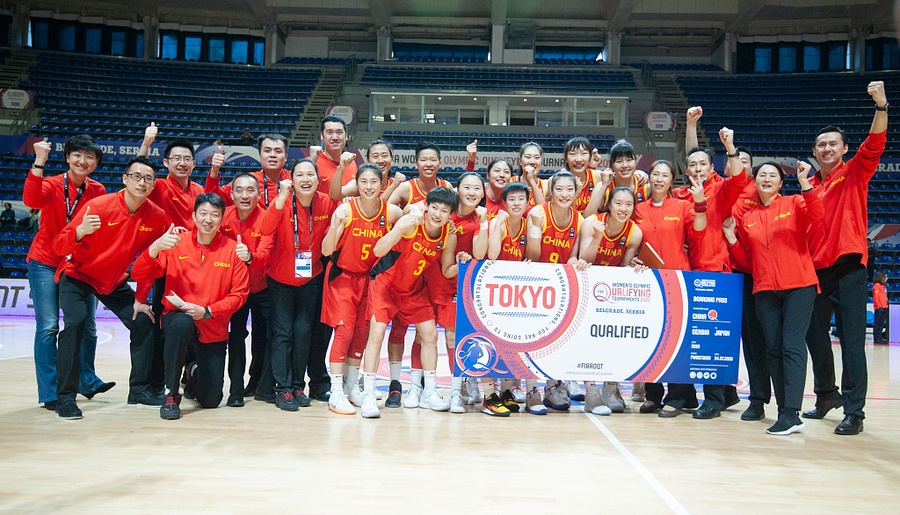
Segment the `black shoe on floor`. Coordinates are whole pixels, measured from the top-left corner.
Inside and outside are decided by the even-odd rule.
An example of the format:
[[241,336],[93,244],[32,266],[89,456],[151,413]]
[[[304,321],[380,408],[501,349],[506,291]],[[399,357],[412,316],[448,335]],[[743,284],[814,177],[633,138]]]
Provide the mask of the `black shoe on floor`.
[[301,390],[295,390],[293,396],[294,394],[294,401],[297,407],[308,407],[311,405],[310,398]]
[[328,402],[330,398],[331,393],[330,391],[326,391],[324,392],[320,392],[313,395],[312,398],[313,399],[319,402]]
[[282,410],[287,411],[298,411],[298,407],[295,401],[294,395],[288,391],[280,391],[275,394],[275,403],[276,407]]
[[840,424],[835,428],[834,433],[840,435],[856,435],[863,432],[863,418],[853,415],[846,415]]
[[805,425],[797,415],[797,410],[785,410],[778,418],[775,424],[767,429],[767,434],[776,435],[789,435],[793,433],[798,432],[804,429]]
[[245,397],[252,397],[255,395],[258,385],[259,384],[251,381],[244,390],[243,395]]
[[164,401],[164,396],[155,395],[148,391],[139,391],[137,392],[129,392],[127,399],[127,404],[134,405],[158,406],[162,406]]
[[765,417],[765,413],[763,403],[753,401],[755,402],[751,402],[747,409],[743,412],[741,416],[741,420],[746,421],[756,421],[761,420]]
[[389,393],[384,405],[387,408],[398,408],[401,406],[402,388],[402,384],[396,380],[391,380],[389,388]]
[[736,387],[732,385],[725,386],[725,408],[726,410],[730,407],[735,405],[739,403],[740,399],[737,393]]
[[694,412],[692,416],[696,419],[710,419],[718,417],[721,415],[721,410],[705,403],[699,407],[699,409]]
[[108,391],[116,385],[116,382],[104,382],[94,390],[89,392],[82,395],[88,399],[92,399],[96,394],[104,393]]
[[82,411],[78,407],[75,400],[67,400],[58,403],[55,412],[60,419],[69,420],[83,419]]
[[267,393],[257,390],[253,395],[254,400],[262,401],[271,404],[276,404],[276,393]]
[[645,414],[656,413],[661,409],[662,405],[650,400],[645,400],[639,408],[639,412]]
[[160,418],[166,420],[175,420],[181,418],[181,412],[180,407],[181,395],[170,395],[165,396],[164,405],[160,407]]
[[802,413],[802,418],[819,419],[824,418],[830,410],[841,407],[843,402],[842,396],[839,394],[834,394],[836,395],[821,399],[818,399],[814,409]]
[[58,404],[56,400],[51,400],[53,401],[47,401],[40,407],[42,407],[47,410],[55,412],[57,405]]
[[229,407],[242,407],[245,405],[243,397],[244,396],[231,394],[228,399],[226,405]]

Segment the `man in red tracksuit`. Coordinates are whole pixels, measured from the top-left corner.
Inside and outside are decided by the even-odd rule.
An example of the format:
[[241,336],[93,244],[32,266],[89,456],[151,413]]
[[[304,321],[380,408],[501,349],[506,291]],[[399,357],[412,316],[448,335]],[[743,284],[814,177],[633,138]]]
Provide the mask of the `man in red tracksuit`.
[[[868,249],[866,237],[868,227],[867,214],[868,183],[875,173],[886,143],[888,105],[883,82],[877,81],[868,83],[867,92],[875,102],[875,113],[868,136],[860,146],[855,156],[845,163],[842,158],[848,151],[848,143],[841,129],[832,125],[819,130],[813,150],[820,169],[810,181],[822,197],[826,215],[809,228],[809,246],[821,289],[816,299],[811,322],[806,338],[814,374],[815,408],[802,414],[804,418],[821,419],[832,409],[843,405],[844,419],[833,431],[840,435],[855,435],[863,430],[864,408],[867,389],[867,365],[865,352],[867,287],[866,266]],[[829,332],[832,313],[835,318],[843,365],[840,392],[836,383],[833,352]]]
[[153,353],[152,314],[149,308],[136,305],[133,289],[126,283],[127,271],[135,256],[166,232],[167,223],[163,210],[147,199],[155,184],[155,167],[146,157],[136,157],[129,162],[123,175],[124,190],[98,197],[87,202],[53,241],[53,249],[58,255],[70,257],[58,270],[59,304],[63,312],[65,328],[59,334],[57,363],[58,385],[56,414],[63,419],[79,419],[83,416],[75,401],[79,372],[78,359],[89,297],[92,293],[130,329],[130,345],[132,366],[128,399],[128,404],[162,405],[161,385],[151,384]]
[[167,278],[167,287],[162,324],[166,336],[165,361],[166,398],[160,410],[160,417],[167,420],[179,419],[181,415],[180,406],[179,382],[189,346],[193,348],[194,362],[187,363],[188,382],[192,384],[198,403],[204,408],[216,408],[222,399],[228,327],[231,315],[246,302],[249,276],[245,263],[237,256],[236,243],[219,232],[225,208],[224,201],[214,193],[203,193],[195,201],[193,219],[196,229],[176,236],[174,226],[139,256],[131,273],[138,282],[137,298],[145,301],[154,279],[165,274]]
[[[288,141],[285,136],[276,133],[262,134],[258,139],[259,160],[261,164],[261,170],[251,173],[260,182],[260,206],[266,210],[278,195],[280,180],[290,180],[291,174],[285,167],[287,157]],[[216,192],[229,206],[233,203],[231,195],[232,184],[221,186],[221,179],[218,167],[214,163],[210,170],[205,186],[205,192]]]

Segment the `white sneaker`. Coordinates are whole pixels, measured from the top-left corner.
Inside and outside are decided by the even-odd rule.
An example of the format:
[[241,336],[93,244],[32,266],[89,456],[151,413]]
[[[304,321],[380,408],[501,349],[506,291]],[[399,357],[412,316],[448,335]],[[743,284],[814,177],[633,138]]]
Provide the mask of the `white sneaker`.
[[375,399],[372,395],[364,395],[361,405],[360,409],[361,413],[364,418],[380,418],[380,411],[377,406]]
[[617,382],[604,382],[601,392],[603,403],[610,408],[613,413],[622,413],[625,409],[625,402],[621,395]]
[[420,401],[423,391],[421,386],[414,384],[412,384],[403,400],[403,408],[416,408],[420,406]]
[[419,402],[419,407],[425,409],[442,412],[450,410],[450,403],[446,402],[436,389],[424,394],[423,394]]
[[452,390],[450,394],[450,398],[449,402],[450,406],[449,411],[452,413],[465,413],[466,411],[461,395],[459,390]]
[[364,394],[362,389],[359,385],[355,385],[348,390],[350,390],[346,397],[352,405],[357,407],[361,406],[363,400]]
[[584,401],[585,397],[583,392],[580,386],[577,381],[571,380],[566,380],[565,383],[568,394],[569,399],[577,401]]
[[519,404],[525,403],[526,399],[525,392],[519,387],[514,387],[511,391],[514,401]]
[[[376,388],[375,391],[375,399],[378,400],[382,400],[383,396],[381,391]],[[363,378],[361,375],[358,382],[358,388],[362,391],[364,388],[363,382]]]
[[595,415],[607,416],[612,414],[612,410],[604,404],[600,388],[595,385],[588,385],[586,389],[584,409],[585,413],[591,413]]
[[328,405],[329,411],[342,415],[355,415],[357,411],[355,407],[351,403],[346,396],[338,392],[333,392],[329,398]]
[[464,378],[462,396],[465,404],[471,405],[483,402],[483,397],[479,388],[479,380],[474,378]]
[[525,411],[532,414],[539,415],[544,415],[548,412],[547,407],[543,405],[543,401],[541,393],[535,386],[526,395],[526,403]]

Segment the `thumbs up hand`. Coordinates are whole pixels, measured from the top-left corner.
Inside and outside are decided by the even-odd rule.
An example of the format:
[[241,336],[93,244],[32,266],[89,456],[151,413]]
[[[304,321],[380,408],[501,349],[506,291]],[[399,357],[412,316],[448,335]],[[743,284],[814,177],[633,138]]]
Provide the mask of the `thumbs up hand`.
[[252,256],[246,244],[242,242],[242,237],[238,234],[237,239],[236,254],[242,261],[248,264],[252,260]]
[[101,227],[101,221],[99,216],[91,213],[91,207],[87,206],[84,213],[82,221],[76,228],[76,241],[80,241],[86,235],[92,234]]
[[222,146],[218,146],[217,151],[211,158],[211,172],[217,173],[221,167],[225,162],[225,154]]
[[147,144],[151,144],[156,138],[158,134],[158,128],[155,123],[156,122],[151,122],[150,126],[147,127],[144,132],[144,142]]
[[154,258],[158,257],[160,251],[171,249],[181,241],[175,226],[173,222],[166,232],[151,245],[148,250],[150,257]]

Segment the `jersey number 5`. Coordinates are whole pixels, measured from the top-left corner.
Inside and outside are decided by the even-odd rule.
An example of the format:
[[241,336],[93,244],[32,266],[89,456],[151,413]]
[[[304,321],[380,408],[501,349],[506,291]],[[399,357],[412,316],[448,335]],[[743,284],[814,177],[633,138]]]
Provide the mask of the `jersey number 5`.
[[362,245],[361,250],[361,259],[362,261],[366,261],[370,256],[370,249],[372,246],[371,242],[366,244]]

